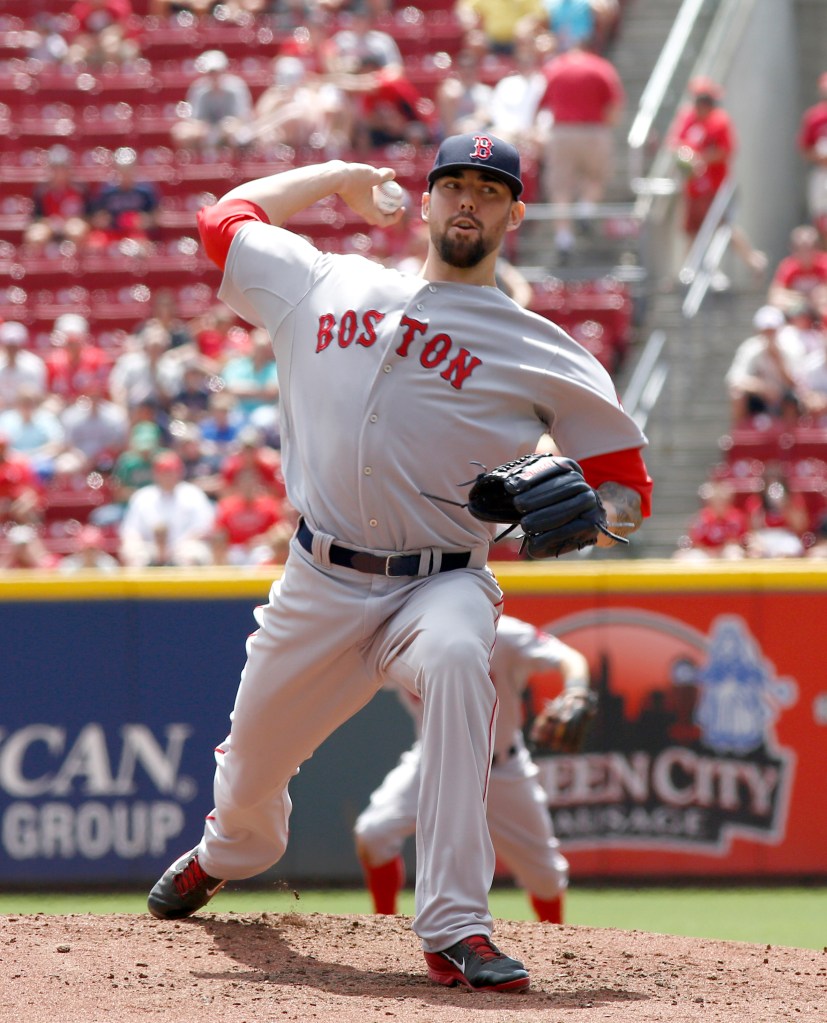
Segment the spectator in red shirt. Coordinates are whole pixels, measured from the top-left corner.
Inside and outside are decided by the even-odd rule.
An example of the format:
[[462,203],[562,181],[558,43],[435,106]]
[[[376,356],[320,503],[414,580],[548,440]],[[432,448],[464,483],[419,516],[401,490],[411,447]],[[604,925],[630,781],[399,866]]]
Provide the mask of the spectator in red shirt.
[[48,151],[48,177],[34,187],[32,218],[25,230],[23,240],[25,245],[35,252],[40,252],[50,243],[72,242],[77,248],[83,244],[89,231],[90,197],[85,185],[72,179],[72,156],[68,148],[62,145],[55,145]]
[[335,84],[358,99],[354,106],[352,135],[354,148],[364,151],[396,143],[427,144],[433,140],[434,130],[435,107],[432,101],[423,97],[402,69],[392,66],[383,66],[378,55],[369,54],[364,57],[356,74],[332,76]]
[[711,480],[700,487],[699,494],[703,503],[701,508],[693,518],[675,556],[682,559],[694,560],[743,558],[745,553],[743,544],[749,528],[749,521],[745,511],[735,503],[735,492],[730,480]]
[[823,315],[827,310],[827,254],[821,246],[817,229],[811,225],[800,225],[790,233],[790,253],[781,260],[777,267],[769,288],[769,302],[787,311],[804,300]]
[[827,240],[827,72],[820,74],[818,81],[819,101],[805,109],[800,122],[797,142],[799,150],[809,168],[807,187],[807,208],[809,216],[819,232],[823,240]]
[[255,475],[248,473],[239,475],[234,490],[219,499],[216,510],[214,539],[220,550],[226,544],[225,557],[215,559],[225,563],[240,565],[258,564],[269,556],[268,535],[271,529],[282,521],[281,501],[273,493],[263,489]]
[[554,119],[545,152],[545,189],[549,202],[556,204],[578,204],[570,215],[559,218],[555,225],[555,244],[560,262],[567,263],[574,245],[574,222],[577,217],[588,224],[597,204],[603,201],[606,187],[614,171],[615,142],[614,131],[625,101],[625,94],[618,72],[608,60],[578,45],[544,63],[542,70],[546,80],[545,91],[540,100],[538,111],[549,111]]
[[[691,80],[688,86],[693,102],[679,111],[672,133],[671,142],[679,166],[684,176],[683,194],[684,204],[684,230],[690,245],[700,229],[718,191],[730,173],[737,142],[736,134],[730,116],[721,105],[723,93],[719,85],[704,76]],[[753,272],[760,275],[765,273],[767,266],[766,254],[754,249],[743,230],[731,223],[733,248]]]
[[241,476],[248,475],[254,478],[257,485],[281,499],[286,496],[279,453],[274,449],[263,444],[261,434],[254,426],[244,426],[238,434],[238,447],[236,451],[226,456],[221,465],[221,472],[224,493],[228,494],[241,486]]
[[104,389],[113,363],[112,356],[94,343],[87,319],[79,314],[67,313],[58,317],[55,321],[51,338],[54,347],[46,358],[47,384],[51,407],[59,411],[71,404],[82,394],[88,394],[91,388],[98,394]]
[[9,438],[0,432],[0,522],[38,523],[42,507],[43,487],[28,458],[11,450]]

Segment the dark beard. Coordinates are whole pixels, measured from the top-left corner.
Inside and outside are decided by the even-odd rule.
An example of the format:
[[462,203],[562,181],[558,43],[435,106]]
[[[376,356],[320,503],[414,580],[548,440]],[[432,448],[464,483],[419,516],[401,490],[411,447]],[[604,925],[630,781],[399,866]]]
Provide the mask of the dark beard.
[[472,243],[463,238],[452,240],[446,233],[437,241],[437,249],[440,257],[445,264],[458,268],[469,268],[477,266],[488,254],[482,235],[478,234]]

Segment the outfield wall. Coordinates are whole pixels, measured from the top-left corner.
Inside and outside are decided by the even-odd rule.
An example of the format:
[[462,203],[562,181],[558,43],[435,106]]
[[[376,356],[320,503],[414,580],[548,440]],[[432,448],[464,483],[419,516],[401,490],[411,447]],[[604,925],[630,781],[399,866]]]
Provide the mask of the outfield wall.
[[[684,877],[827,876],[827,829],[822,796],[827,728],[827,681],[822,674],[827,644],[827,567],[801,562],[768,562],[706,566],[644,561],[580,563],[495,565],[509,612],[548,629],[587,654],[602,706],[584,754],[539,760],[554,823],[575,876],[624,879]],[[270,576],[217,569],[186,573],[168,570],[60,577],[20,572],[0,576],[0,887],[145,883],[197,840],[209,808],[214,746],[224,739],[255,605],[267,598]],[[372,789],[412,739],[411,723],[393,696],[383,693],[325,743],[290,784],[294,803],[290,848],[272,875],[290,884],[321,880],[347,883],[360,879],[349,830]],[[560,684],[552,674],[534,679],[525,701],[529,716]]]

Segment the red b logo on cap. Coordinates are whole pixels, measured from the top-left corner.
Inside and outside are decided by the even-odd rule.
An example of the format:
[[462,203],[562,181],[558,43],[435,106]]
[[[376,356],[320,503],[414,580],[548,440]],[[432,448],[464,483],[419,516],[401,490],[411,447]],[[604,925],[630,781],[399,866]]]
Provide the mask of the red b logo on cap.
[[475,148],[470,155],[471,159],[487,160],[491,158],[492,154],[493,143],[489,137],[478,135],[474,137]]

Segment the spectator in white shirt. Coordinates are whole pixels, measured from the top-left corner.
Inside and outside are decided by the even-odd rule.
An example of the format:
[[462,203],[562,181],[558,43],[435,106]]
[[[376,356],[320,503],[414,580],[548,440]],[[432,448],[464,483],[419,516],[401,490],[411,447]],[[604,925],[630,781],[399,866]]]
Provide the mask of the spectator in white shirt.
[[154,483],[140,488],[130,497],[120,527],[120,560],[128,567],[209,565],[212,560],[208,539],[213,527],[215,515],[213,503],[198,486],[183,480],[183,462],[175,452],[165,451],[157,455],[153,462]]
[[0,325],[0,411],[14,407],[21,388],[29,387],[41,393],[46,393],[47,372],[44,360],[34,353],[25,349],[29,339],[29,332],[24,324],[14,321],[6,321]]

